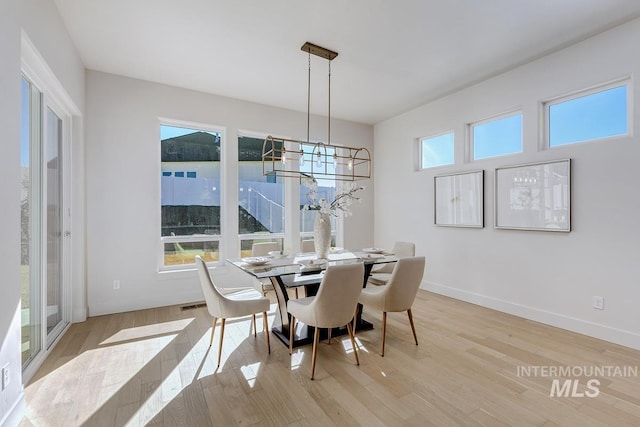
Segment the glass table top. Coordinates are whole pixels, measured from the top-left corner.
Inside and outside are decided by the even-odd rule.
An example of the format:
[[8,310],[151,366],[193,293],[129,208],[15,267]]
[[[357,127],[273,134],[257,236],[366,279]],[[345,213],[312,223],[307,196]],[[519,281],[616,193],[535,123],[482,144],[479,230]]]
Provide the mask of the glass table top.
[[[245,258],[227,259],[226,261],[232,264],[246,272],[258,278],[265,278],[297,274],[303,275],[321,273],[327,266],[362,262],[365,264],[380,264],[394,262],[399,259],[393,254],[387,253],[375,254],[366,252],[354,251],[341,251],[334,253],[330,253],[327,259],[317,259],[315,253],[300,253],[293,256],[274,257],[264,256],[258,261],[255,257],[249,258]],[[253,265],[257,263],[261,265]]]

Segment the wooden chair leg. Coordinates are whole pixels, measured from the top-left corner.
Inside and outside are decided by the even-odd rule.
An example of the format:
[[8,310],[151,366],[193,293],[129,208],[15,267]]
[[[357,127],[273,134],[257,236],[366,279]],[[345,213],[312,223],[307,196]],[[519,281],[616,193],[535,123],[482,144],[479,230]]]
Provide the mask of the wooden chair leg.
[[328,337],[328,342],[329,346],[331,344],[332,332],[332,328],[328,328],[328,333],[327,331]]
[[355,357],[356,363],[359,367],[359,359],[357,351],[357,347],[356,344],[353,330],[350,323],[348,323],[347,326],[348,331],[351,341]]
[[221,327],[221,331],[219,345],[217,364],[218,368],[220,366],[222,350],[223,342],[225,327],[226,319],[222,317]]
[[387,313],[388,312],[383,312],[382,327],[382,343],[381,348],[382,348],[381,352],[381,356],[384,357],[385,343],[386,333]]
[[290,331],[289,344],[289,354],[291,355],[292,353],[294,337],[295,325],[295,318],[292,314],[289,326]]
[[354,336],[355,336],[357,323],[356,324],[357,320],[358,311],[358,307],[356,304],[356,308],[354,312],[353,323],[352,329],[353,331]]
[[410,308],[407,312],[408,314],[409,320],[412,330],[416,346],[417,344],[418,346],[418,342],[415,328],[412,315],[412,311]]
[[315,368],[316,364],[317,352],[319,341],[319,329],[321,328],[315,327],[314,338],[313,348],[312,353],[312,361],[311,380],[315,379],[314,378]]
[[263,326],[264,332],[266,336],[266,340],[268,349],[268,354],[270,354],[270,335],[268,327],[268,323],[267,312],[263,312]]
[[252,321],[253,328],[254,334],[254,338],[257,337],[256,319],[256,314],[253,314]]
[[217,321],[217,318],[215,317],[213,317],[212,326],[212,330],[211,334],[209,347],[211,347],[213,341],[215,329]]

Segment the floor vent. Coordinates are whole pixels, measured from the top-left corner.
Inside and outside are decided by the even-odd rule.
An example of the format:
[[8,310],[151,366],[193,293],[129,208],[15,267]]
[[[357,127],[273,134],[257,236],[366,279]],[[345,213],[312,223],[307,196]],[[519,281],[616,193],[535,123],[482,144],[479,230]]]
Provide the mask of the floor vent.
[[206,307],[206,303],[197,303],[199,304],[195,304],[183,306],[181,307],[181,311],[197,309],[197,308]]

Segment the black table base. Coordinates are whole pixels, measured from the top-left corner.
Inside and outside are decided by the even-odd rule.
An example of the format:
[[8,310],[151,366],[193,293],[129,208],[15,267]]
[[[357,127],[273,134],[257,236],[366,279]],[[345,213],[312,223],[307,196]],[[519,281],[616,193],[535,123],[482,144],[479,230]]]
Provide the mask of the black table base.
[[[276,316],[272,326],[272,332],[285,346],[289,347],[290,327],[291,316],[286,309],[289,298],[287,290],[287,287],[280,276],[275,276],[270,278],[276,294],[278,304]],[[307,325],[301,322],[296,322],[296,327],[294,333],[294,338],[293,347],[297,347],[312,344],[315,328]],[[373,329],[373,324],[363,319],[362,318],[362,305],[358,303],[356,314],[356,325],[355,332]],[[304,285],[307,296],[312,296],[317,294],[320,283]],[[338,328],[333,328],[331,332],[331,337],[336,337],[349,334],[347,330],[346,325]],[[366,286],[373,264],[364,264],[365,270],[363,284],[363,288]],[[328,329],[321,329],[320,334],[320,340],[328,339]]]

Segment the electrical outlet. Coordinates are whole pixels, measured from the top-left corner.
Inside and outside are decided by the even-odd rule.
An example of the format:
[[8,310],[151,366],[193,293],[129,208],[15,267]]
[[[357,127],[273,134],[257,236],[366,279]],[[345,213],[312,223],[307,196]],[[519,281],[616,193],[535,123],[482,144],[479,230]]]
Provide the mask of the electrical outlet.
[[6,365],[2,367],[1,374],[2,391],[3,391],[8,387],[10,378],[9,369],[9,363],[6,364]]
[[605,309],[604,308],[604,298],[601,296],[593,296],[592,299],[592,304],[593,308],[601,310]]
[[120,289],[120,280],[113,280],[113,289],[115,290]]

